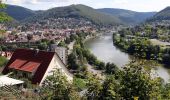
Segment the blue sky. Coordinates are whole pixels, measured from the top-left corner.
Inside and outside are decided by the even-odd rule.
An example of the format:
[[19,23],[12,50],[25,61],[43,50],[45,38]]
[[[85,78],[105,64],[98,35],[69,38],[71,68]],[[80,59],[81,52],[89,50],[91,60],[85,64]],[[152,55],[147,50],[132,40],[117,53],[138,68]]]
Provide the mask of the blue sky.
[[135,11],[143,12],[154,11],[159,11],[163,9],[168,6],[170,6],[170,0],[5,0],[3,1],[9,4],[22,6],[33,10],[44,10],[55,7],[61,6],[65,6],[73,4],[82,4],[93,7],[94,8],[118,8],[127,9]]

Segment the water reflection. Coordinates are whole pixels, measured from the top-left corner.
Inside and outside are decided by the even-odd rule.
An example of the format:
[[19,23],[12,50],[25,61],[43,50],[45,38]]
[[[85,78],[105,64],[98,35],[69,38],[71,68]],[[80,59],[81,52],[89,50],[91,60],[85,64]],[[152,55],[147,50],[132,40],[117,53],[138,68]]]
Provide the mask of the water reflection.
[[[112,34],[104,34],[101,36],[97,37],[93,39],[88,40],[85,44],[86,47],[100,60],[106,62],[104,63],[111,62],[115,64],[119,67],[122,67],[130,62],[128,61],[131,61],[132,57],[127,54],[123,52],[119,49],[114,46],[112,40]],[[154,61],[148,61],[144,60],[146,61],[145,66],[147,66],[146,68],[154,70],[156,73],[157,74],[167,82],[170,78],[169,71],[170,73],[169,69],[168,69],[164,67],[159,67],[161,66],[163,66],[159,64]],[[137,60],[139,61],[143,60],[141,59]]]
[[129,55],[123,52],[122,52],[113,45],[112,39],[111,35],[104,35],[99,37],[98,37],[94,39],[92,39],[86,42],[85,45],[86,47],[90,49],[93,54],[98,57],[98,59],[103,61],[107,63],[108,62],[112,62],[116,64],[116,65],[120,67],[121,65],[121,67],[126,64],[130,61],[129,56]]

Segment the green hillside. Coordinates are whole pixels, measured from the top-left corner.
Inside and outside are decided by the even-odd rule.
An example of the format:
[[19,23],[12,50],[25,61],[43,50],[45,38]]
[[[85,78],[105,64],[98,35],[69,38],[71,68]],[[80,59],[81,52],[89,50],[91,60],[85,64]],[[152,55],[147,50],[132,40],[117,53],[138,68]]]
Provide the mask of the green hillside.
[[166,20],[170,20],[170,7],[168,7],[159,12],[158,13],[148,20],[148,22],[161,21]]
[[84,5],[73,5],[69,6],[63,7],[58,7],[50,9],[46,11],[41,12],[29,18],[28,18],[22,22],[33,22],[46,19],[52,18],[56,19],[54,18],[83,18],[91,21],[95,23],[95,24],[110,25],[110,24],[113,25],[122,24],[121,20],[119,18],[106,14],[99,12],[92,8]]
[[98,11],[109,14],[113,16],[117,17],[125,23],[128,24],[137,24],[142,22],[151,17],[155,14],[157,13],[155,12],[137,12],[129,10],[120,9],[110,8],[105,8],[101,9],[97,9]]
[[24,19],[34,15],[35,13],[35,12],[29,9],[23,7],[11,5],[6,5],[8,6],[4,9],[0,9],[2,10],[8,14],[8,15],[12,17],[16,20],[20,21]]

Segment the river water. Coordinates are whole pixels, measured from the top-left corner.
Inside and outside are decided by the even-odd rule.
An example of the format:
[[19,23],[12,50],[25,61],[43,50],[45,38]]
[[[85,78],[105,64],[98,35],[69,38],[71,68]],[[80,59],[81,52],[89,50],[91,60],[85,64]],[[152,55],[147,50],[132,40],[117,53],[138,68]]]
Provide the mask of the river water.
[[[131,56],[126,53],[123,52],[115,46],[114,45],[112,41],[112,34],[108,33],[106,34],[102,34],[102,35],[95,38],[89,40],[85,42],[85,44],[86,48],[87,48],[100,60],[106,63],[109,62],[116,64],[119,68],[124,66],[125,65],[129,63],[130,60],[131,62]],[[164,79],[166,83],[167,82],[168,82],[170,78],[169,69],[167,69],[159,65],[159,67],[154,68],[155,71],[157,75]]]

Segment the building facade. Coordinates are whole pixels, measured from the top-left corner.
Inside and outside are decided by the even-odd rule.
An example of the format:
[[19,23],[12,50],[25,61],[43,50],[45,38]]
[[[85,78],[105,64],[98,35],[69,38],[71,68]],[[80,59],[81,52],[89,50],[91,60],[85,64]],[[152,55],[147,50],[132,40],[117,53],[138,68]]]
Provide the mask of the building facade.
[[67,48],[63,47],[60,47],[55,44],[52,44],[51,46],[51,50],[52,52],[56,52],[64,63],[66,65],[67,65],[68,53],[68,52]]

